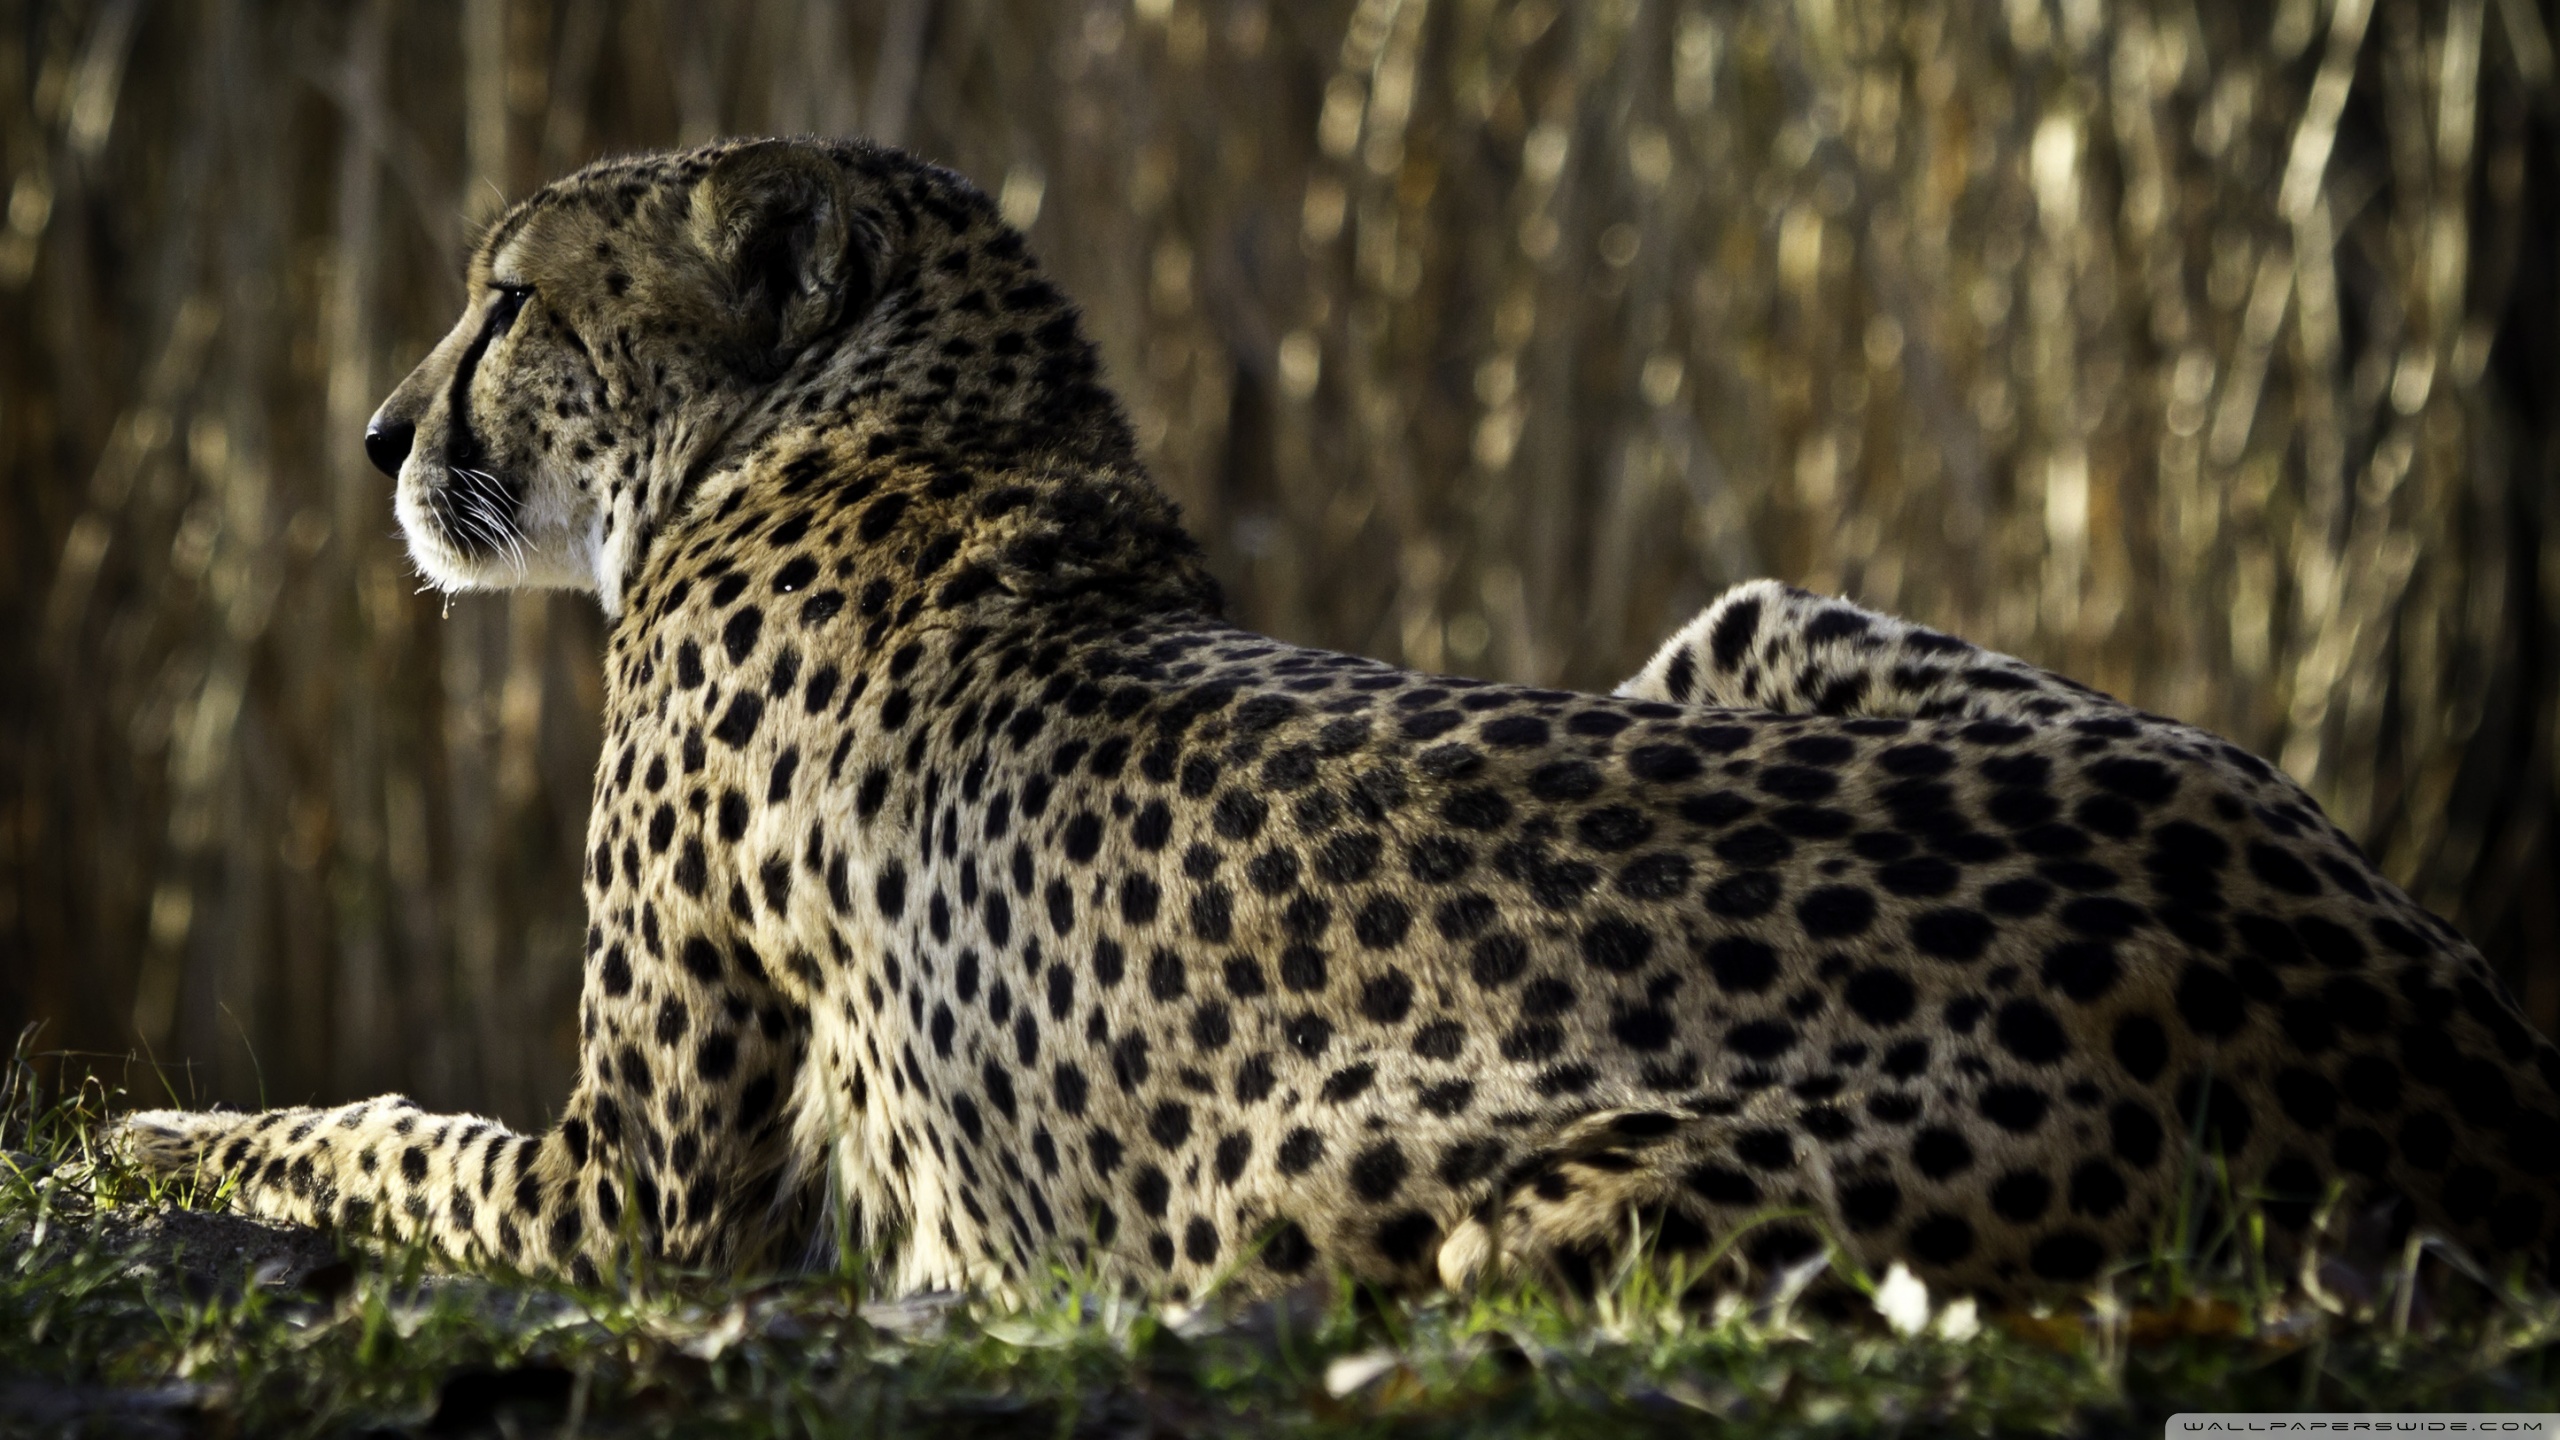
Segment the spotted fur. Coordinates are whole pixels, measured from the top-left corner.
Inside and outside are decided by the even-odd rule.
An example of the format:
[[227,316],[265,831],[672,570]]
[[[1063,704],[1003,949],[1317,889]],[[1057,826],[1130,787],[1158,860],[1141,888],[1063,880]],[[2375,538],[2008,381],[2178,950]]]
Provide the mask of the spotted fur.
[[332,1110],[134,1116],[122,1141],[147,1166],[219,1182],[256,1213],[391,1231],[475,1260],[601,1281],[643,1257],[724,1270],[796,1263],[840,1229],[886,1253],[893,1285],[1021,1288],[1061,1256],[1163,1294],[1275,1285],[1334,1264],[1384,1284],[1454,1283],[1524,1262],[1586,1277],[1643,1221],[1659,1250],[1779,1266],[1831,1240],[1871,1267],[1901,1257],[1935,1284],[1996,1294],[2090,1282],[2193,1195],[2254,1195],[2297,1231],[2337,1184],[2509,1262],[2548,1256],[2560,1064],[2460,936],[2395,890],[2280,774],[2228,744],[1925,629],[1766,584],[1727,595],[1615,698],[1431,676],[1276,642],[1225,624],[1196,551],[1143,475],[1073,313],[974,187],[887,150],[798,142],[729,145],[595,166],[520,205],[479,248],[464,320],[376,418],[414,553],[445,584],[580,583],[611,611],[606,738],[587,846],[588,934],[579,1080],[558,1125],[535,1136],[386,1099]]

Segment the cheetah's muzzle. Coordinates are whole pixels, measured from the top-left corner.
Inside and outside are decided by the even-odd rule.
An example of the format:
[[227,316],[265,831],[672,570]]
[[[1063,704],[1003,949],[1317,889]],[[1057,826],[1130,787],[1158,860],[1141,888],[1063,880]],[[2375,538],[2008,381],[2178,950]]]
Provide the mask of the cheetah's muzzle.
[[444,585],[578,584],[610,612],[607,730],[585,860],[589,909],[578,1084],[557,1127],[535,1136],[390,1100],[255,1116],[142,1114],[123,1133],[145,1164],[226,1180],[260,1214],[380,1228],[472,1258],[597,1280],[646,1254],[724,1269],[797,1262],[836,1219],[892,1254],[897,1286],[1025,1286],[1055,1251],[1172,1295],[1343,1265],[1381,1282],[1448,1280],[1523,1261],[1585,1275],[1646,1218],[1659,1247],[1767,1267],[1825,1243],[1979,1292],[2078,1284],[2145,1246],[2180,1193],[2235,1194],[2297,1230],[2336,1185],[2506,1262],[2549,1260],[2560,1053],[2528,1027],[2470,945],[2384,880],[2283,775],[2226,743],[1937,633],[1765,583],[1728,594],[1615,698],[1428,676],[1276,642],[1226,625],[1197,551],[1143,473],[1075,315],[978,190],[953,174],[865,145],[758,142],[598,164],[519,204],[478,249],[462,321],[382,408],[375,442],[421,567]]

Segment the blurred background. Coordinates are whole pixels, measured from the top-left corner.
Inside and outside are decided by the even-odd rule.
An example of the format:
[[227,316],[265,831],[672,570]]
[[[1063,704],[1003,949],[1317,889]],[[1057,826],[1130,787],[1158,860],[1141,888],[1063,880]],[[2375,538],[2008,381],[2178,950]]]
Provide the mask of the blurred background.
[[577,860],[597,742],[599,622],[585,596],[421,594],[358,438],[369,411],[455,316],[467,241],[505,202],[595,156],[744,132],[868,133],[974,176],[1082,303],[1158,478],[1183,504],[1244,622],[1289,639],[1474,675],[1606,687],[1726,583],[1767,574],[1917,617],[2227,734],[2282,763],[2404,885],[2477,938],[2548,1031],[2560,1017],[2560,126],[2549,0],[1466,0],[0,0],[0,1023],[192,1102],[337,1100],[390,1089],[531,1124],[567,1094],[582,922]]

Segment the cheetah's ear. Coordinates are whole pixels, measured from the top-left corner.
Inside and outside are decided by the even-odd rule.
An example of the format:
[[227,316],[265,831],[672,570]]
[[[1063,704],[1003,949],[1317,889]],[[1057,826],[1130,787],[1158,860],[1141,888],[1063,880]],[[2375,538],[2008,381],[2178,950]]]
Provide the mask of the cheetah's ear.
[[850,189],[833,156],[817,146],[779,141],[749,145],[723,155],[692,191],[689,218],[692,238],[726,281],[745,344],[779,370],[802,348],[845,316],[857,315],[869,304],[873,269],[865,228],[852,213]]

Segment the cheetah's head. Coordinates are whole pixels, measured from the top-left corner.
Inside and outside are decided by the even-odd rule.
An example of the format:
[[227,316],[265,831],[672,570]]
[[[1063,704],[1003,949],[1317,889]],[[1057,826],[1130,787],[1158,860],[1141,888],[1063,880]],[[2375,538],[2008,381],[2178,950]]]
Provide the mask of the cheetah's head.
[[396,510],[417,566],[442,589],[548,586],[596,590],[610,613],[645,542],[705,467],[716,461],[777,382],[855,343],[890,271],[915,265],[900,249],[915,212],[898,201],[897,180],[919,167],[867,146],[763,141],[600,163],[543,189],[505,214],[473,252],[462,319],[376,411],[365,438],[369,458],[397,481]]

